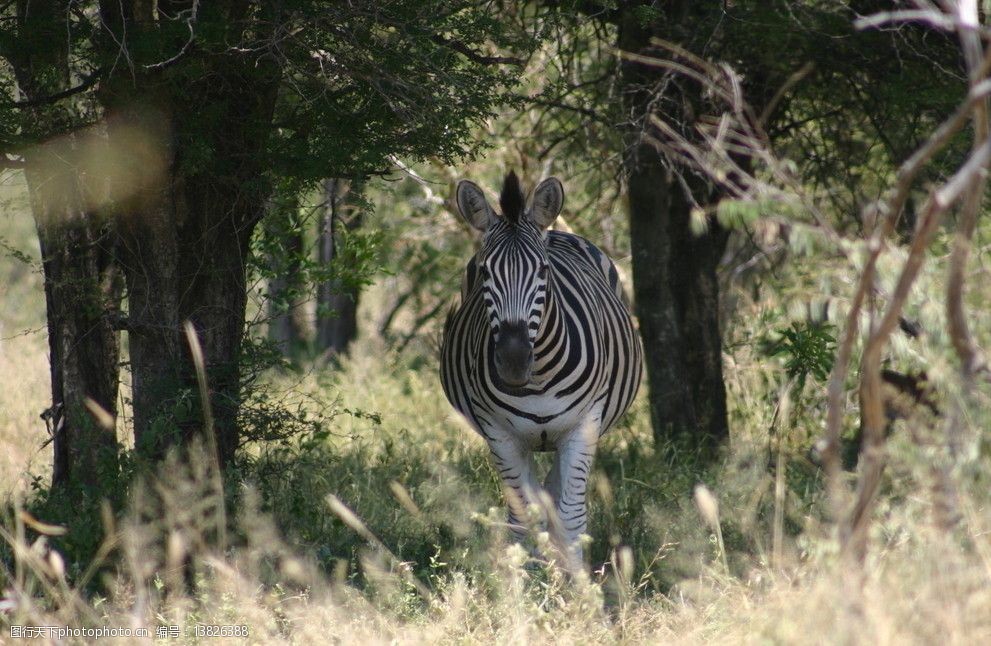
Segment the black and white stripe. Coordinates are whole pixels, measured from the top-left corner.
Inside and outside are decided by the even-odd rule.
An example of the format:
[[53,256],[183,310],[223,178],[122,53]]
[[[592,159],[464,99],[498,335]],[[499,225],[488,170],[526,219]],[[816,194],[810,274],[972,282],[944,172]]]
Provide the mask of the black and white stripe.
[[489,443],[495,465],[505,485],[511,526],[518,539],[525,537],[523,518],[527,507],[538,502],[540,488],[534,475],[533,451],[557,451],[557,457],[544,485],[554,504],[556,515],[548,519],[552,533],[574,567],[581,562],[581,549],[577,539],[587,525],[585,495],[598,438],[629,408],[641,380],[641,345],[626,306],[616,267],[598,248],[580,236],[546,229],[557,216],[563,204],[563,189],[557,179],[546,180],[534,191],[527,208],[514,173],[506,177],[500,202],[504,214],[495,214],[479,188],[469,181],[458,184],[458,203],[464,217],[484,234],[481,250],[466,265],[460,305],[451,312],[445,327],[441,361],[441,380],[449,401]]

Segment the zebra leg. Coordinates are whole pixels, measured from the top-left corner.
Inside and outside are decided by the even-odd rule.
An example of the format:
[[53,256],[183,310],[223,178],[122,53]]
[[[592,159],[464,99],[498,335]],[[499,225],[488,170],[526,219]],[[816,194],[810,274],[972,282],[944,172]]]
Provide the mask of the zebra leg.
[[582,547],[578,539],[587,530],[587,513],[586,494],[599,435],[602,408],[601,404],[594,407],[581,424],[563,437],[558,443],[556,459],[544,485],[550,494],[554,503],[557,518],[551,520],[553,534],[564,556],[567,568],[574,572],[584,567]]
[[534,475],[535,467],[532,452],[511,436],[499,437],[490,430],[487,436],[495,467],[501,478],[508,510],[508,522],[514,540],[519,543],[523,543],[528,533],[528,510],[531,505],[539,504],[539,485]]

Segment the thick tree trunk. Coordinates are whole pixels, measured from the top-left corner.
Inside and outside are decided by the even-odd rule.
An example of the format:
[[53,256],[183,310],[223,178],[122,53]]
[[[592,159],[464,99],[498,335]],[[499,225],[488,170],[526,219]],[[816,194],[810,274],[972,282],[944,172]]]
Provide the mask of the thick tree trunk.
[[[184,444],[203,430],[202,403],[198,401],[195,372],[182,327],[186,320],[193,322],[203,349],[220,465],[230,464],[239,443],[237,417],[239,406],[240,376],[239,365],[246,307],[246,262],[250,237],[264,207],[260,167],[243,166],[232,176],[215,176],[208,173],[182,174],[173,163],[163,188],[156,189],[131,217],[121,217],[120,232],[126,253],[125,273],[128,288],[130,347],[133,378],[134,427],[137,447],[148,457],[159,459],[170,446]],[[256,159],[259,152],[247,146],[237,152],[246,159]],[[182,128],[178,118],[172,118],[173,127]]]
[[[327,356],[346,353],[350,344],[357,336],[357,310],[360,294],[359,290],[349,289],[338,281],[328,281],[318,285],[317,304],[317,350]],[[325,207],[319,234],[319,261],[322,266],[328,266],[335,261],[341,227],[355,231],[361,224],[360,214],[345,217],[344,211],[348,210],[347,200],[354,186],[348,187],[345,181],[338,179],[329,179],[324,181]]]
[[[661,106],[663,117],[687,129],[701,99],[701,89],[685,79],[661,84],[664,69],[624,60],[622,67],[625,107],[631,119],[626,160],[635,301],[645,353],[652,425],[657,446],[673,443],[711,457],[728,434],[725,388],[723,380],[716,269],[729,235],[711,218],[706,232],[696,236],[691,230],[692,192],[697,201],[705,204],[710,197],[703,181],[693,178],[688,169],[678,169],[676,160],[667,160],[651,145],[642,140],[647,114]],[[656,34],[644,27],[636,12],[629,10],[620,15],[619,49],[641,54]],[[673,15],[688,9],[672,10]]]
[[[204,431],[203,402],[199,401],[195,369],[182,328],[186,320],[193,323],[203,351],[220,468],[229,466],[239,445],[240,367],[246,304],[246,266],[249,242],[270,193],[265,177],[264,150],[273,115],[278,77],[276,64],[231,52],[202,61],[203,72],[194,77],[155,72],[134,77],[125,69],[103,84],[100,97],[106,109],[110,140],[119,144],[135,137],[161,162],[161,176],[146,178],[141,187],[117,206],[123,270],[127,283],[129,344],[133,379],[133,415],[136,447],[147,458],[160,459],[171,446],[184,445]],[[127,31],[121,23],[136,20],[128,29],[140,29],[151,16],[121,16],[114,3],[102,4],[104,20],[117,32]]]
[[697,237],[689,230],[691,204],[686,198],[680,184],[665,167],[653,147],[641,146],[628,162],[629,208],[635,302],[645,351],[651,418],[655,439],[659,445],[674,442],[711,456],[728,433],[725,391],[722,374],[721,341],[718,318],[719,302],[716,269],[728,235],[713,221],[708,232]]
[[[50,358],[52,405],[46,418],[53,433],[53,485],[62,485],[74,480],[92,487],[116,476],[117,439],[114,424],[118,386],[119,356],[117,334],[113,327],[113,312],[119,304],[121,284],[112,261],[112,233],[83,207],[76,184],[78,169],[65,164],[72,142],[67,138],[56,145],[25,152],[25,172],[38,233],[44,271]],[[109,415],[110,425],[94,417],[84,405],[88,397]]]
[[[98,187],[83,185],[82,159],[95,151],[81,148],[95,145],[93,140],[72,132],[77,119],[71,105],[50,102],[45,99],[70,87],[69,68],[60,19],[66,15],[66,2],[18,3],[18,23],[24,37],[33,47],[1,52],[12,66],[23,98],[36,104],[26,110],[21,135],[38,142],[23,152],[31,206],[38,233],[45,279],[52,403],[44,415],[53,435],[53,486],[59,486],[74,481],[93,488],[116,475],[117,444],[115,426],[119,365],[118,337],[114,327],[114,314],[119,304],[122,285],[113,262],[113,230],[86,201]],[[35,131],[41,124],[61,126],[63,136],[44,142]],[[86,409],[87,398],[108,414],[99,420]]]

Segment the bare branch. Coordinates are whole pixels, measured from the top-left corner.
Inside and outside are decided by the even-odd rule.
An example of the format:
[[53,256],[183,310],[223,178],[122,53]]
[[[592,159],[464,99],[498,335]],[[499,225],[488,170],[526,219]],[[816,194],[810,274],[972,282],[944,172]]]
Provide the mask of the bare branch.
[[480,54],[461,41],[456,39],[447,38],[440,35],[431,36],[431,40],[436,44],[446,47],[463,55],[474,62],[485,65],[505,65],[522,66],[526,63],[521,59],[516,57],[498,56],[489,56]]
[[148,70],[162,70],[172,66],[184,58],[194,46],[195,40],[195,33],[194,26],[197,19],[199,0],[194,0],[191,9],[188,10],[190,14],[186,19],[186,23],[189,31],[189,37],[178,53],[168,59],[157,63],[145,65],[144,68]]
[[904,10],[883,12],[856,19],[853,24],[856,29],[863,30],[885,27],[898,23],[922,23],[934,28],[946,31],[955,31],[961,24],[951,16],[929,9],[919,9],[917,10]]
[[[840,469],[839,458],[840,435],[842,423],[844,386],[855,339],[859,331],[858,323],[864,300],[873,283],[878,259],[883,248],[883,240],[891,235],[903,209],[915,178],[929,160],[947,145],[952,137],[966,124],[976,105],[991,95],[991,81],[986,80],[973,87],[964,104],[935,130],[926,142],[899,168],[894,189],[886,200],[871,205],[864,211],[882,214],[883,220],[875,229],[868,243],[869,255],[863,269],[850,306],[843,335],[828,385],[827,424],[823,459],[831,493],[832,509],[836,520],[842,515],[839,484]],[[986,72],[991,63],[986,57],[980,69]]]
[[931,193],[923,212],[920,226],[914,238],[895,289],[884,315],[868,339],[862,360],[861,387],[861,413],[864,438],[864,445],[861,452],[863,466],[854,507],[841,533],[844,551],[861,563],[865,557],[870,514],[880,481],[884,463],[883,454],[885,421],[881,393],[880,363],[882,350],[899,320],[901,311],[925,258],[925,252],[945,212],[967,192],[971,189],[979,176],[985,173],[991,156],[991,140],[986,140],[967,161],[943,186]]
[[[961,364],[962,376],[966,384],[976,372],[984,368],[986,363],[979,350],[968,325],[963,302],[965,287],[965,271],[973,237],[987,182],[987,176],[985,172],[976,181],[967,196],[959,220],[951,255],[947,289],[947,314],[950,337]],[[980,80],[986,72],[985,66],[991,58],[991,48],[981,62],[981,43],[972,30],[959,29],[959,35],[967,63],[972,87],[988,83]],[[975,137],[973,145],[975,149],[983,145],[989,136],[989,111],[988,100],[985,96],[976,102],[973,117]],[[958,17],[961,23],[975,24],[978,19],[976,2],[959,2]]]
[[790,76],[787,80],[776,92],[772,98],[764,108],[759,116],[759,121],[765,128],[770,118],[786,94],[796,85],[807,77],[815,68],[814,64],[809,62]]
[[99,68],[88,75],[76,86],[54,94],[18,101],[0,103],[0,108],[17,108],[32,107],[50,104],[68,98],[72,96],[86,91],[98,83],[104,75],[104,68]]
[[517,98],[521,99],[533,105],[558,108],[580,114],[600,123],[607,123],[609,122],[594,110],[586,107],[567,104],[563,101],[548,99],[544,99],[540,97],[532,97],[524,95],[517,95]]

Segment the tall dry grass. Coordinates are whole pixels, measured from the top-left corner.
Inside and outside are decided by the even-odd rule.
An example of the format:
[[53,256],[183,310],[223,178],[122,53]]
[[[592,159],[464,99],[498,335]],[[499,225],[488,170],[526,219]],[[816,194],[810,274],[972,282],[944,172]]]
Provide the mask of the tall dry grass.
[[[270,375],[268,385],[286,404],[307,411],[321,432],[272,446],[249,446],[234,477],[228,476],[226,500],[217,493],[213,466],[195,449],[134,480],[120,506],[97,506],[89,519],[57,519],[39,515],[28,473],[46,478],[48,457],[40,412],[49,396],[44,333],[18,334],[44,324],[38,267],[0,253],[3,340],[0,344],[0,408],[5,450],[0,458],[0,483],[3,493],[0,641],[10,640],[10,626],[181,628],[179,643],[200,643],[195,626],[247,626],[250,637],[221,639],[231,643],[819,643],[828,644],[985,643],[991,641],[991,537],[988,392],[982,384],[966,405],[969,442],[954,474],[960,486],[962,518],[953,533],[942,533],[934,522],[932,462],[939,459],[939,421],[919,419],[895,423],[881,500],[872,525],[869,557],[862,581],[851,581],[840,560],[832,527],[824,521],[823,478],[804,453],[824,429],[824,385],[811,380],[799,394],[789,389],[780,360],[768,357],[765,344],[791,320],[804,318],[808,301],[831,294],[832,316],[841,320],[851,272],[812,247],[797,249],[785,275],[766,286],[756,302],[740,294],[727,334],[726,374],[733,436],[723,462],[707,469],[676,448],[654,451],[642,401],[603,441],[592,491],[591,574],[575,581],[507,542],[499,491],[484,445],[452,413],[441,392],[427,342],[397,356],[372,337],[363,339],[338,369],[310,367],[300,373]],[[908,308],[928,332],[921,341],[895,340],[888,365],[905,370],[926,367],[944,403],[959,395],[942,313],[929,295],[942,293],[945,263],[928,265]],[[991,283],[975,252],[970,309],[984,345],[989,342]],[[13,207],[0,215],[0,239],[37,260],[29,217]],[[67,546],[81,526],[98,531],[97,547],[83,559]],[[697,506],[693,491],[703,481],[713,498]],[[881,280],[889,280],[898,258],[884,258]],[[226,550],[217,539],[222,510],[226,517]],[[857,424],[851,397],[847,432]],[[377,298],[371,295],[364,316],[372,316]]]

